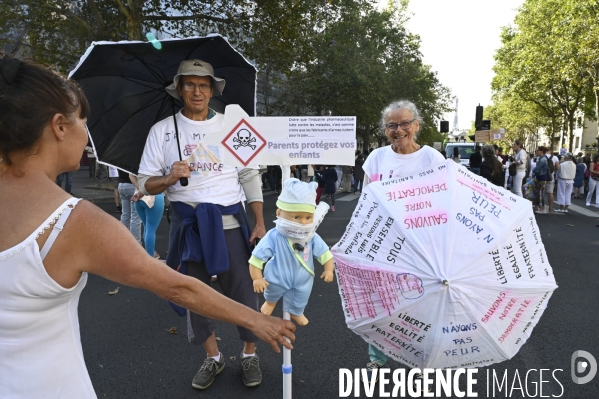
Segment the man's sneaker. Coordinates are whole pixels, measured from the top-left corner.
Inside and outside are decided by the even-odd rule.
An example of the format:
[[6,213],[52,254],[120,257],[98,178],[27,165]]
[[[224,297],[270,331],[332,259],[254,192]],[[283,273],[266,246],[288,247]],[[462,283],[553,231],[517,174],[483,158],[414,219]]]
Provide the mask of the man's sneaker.
[[[377,369],[384,367],[384,365],[377,361],[375,361],[367,364],[367,374],[369,381],[366,382],[370,382],[371,377],[374,370]],[[377,372],[376,377],[376,379],[372,382],[377,383],[379,376]]]
[[214,381],[216,376],[224,369],[225,365],[225,360],[223,355],[219,351],[220,357],[220,361],[218,362],[210,357],[206,358],[203,363],[201,367],[193,379],[192,383],[192,387],[199,389],[205,389],[209,387]]
[[262,375],[259,363],[259,359],[258,356],[243,357],[243,351],[241,355],[242,375],[242,381],[246,387],[252,387],[257,386],[261,383],[262,379]]
[[590,206],[590,203],[588,202],[587,201],[585,205],[587,206]]

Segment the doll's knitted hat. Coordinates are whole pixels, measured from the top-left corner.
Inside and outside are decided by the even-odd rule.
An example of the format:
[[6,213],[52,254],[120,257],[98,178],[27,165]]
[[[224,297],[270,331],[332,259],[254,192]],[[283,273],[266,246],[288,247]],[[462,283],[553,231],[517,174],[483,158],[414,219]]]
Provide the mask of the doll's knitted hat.
[[290,212],[305,212],[314,213],[316,206],[316,190],[319,184],[315,182],[306,183],[294,178],[286,179],[280,195],[276,203],[277,207],[282,210]]

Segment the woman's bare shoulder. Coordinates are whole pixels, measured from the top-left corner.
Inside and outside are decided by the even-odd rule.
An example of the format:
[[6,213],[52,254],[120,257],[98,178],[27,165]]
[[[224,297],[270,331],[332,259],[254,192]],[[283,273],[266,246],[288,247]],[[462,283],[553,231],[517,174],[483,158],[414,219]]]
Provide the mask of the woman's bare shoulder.
[[93,231],[104,230],[108,224],[108,228],[120,224],[118,220],[105,212],[100,208],[89,201],[82,198],[74,208],[71,214],[72,221],[71,226],[77,231],[82,232],[88,229],[93,229]]

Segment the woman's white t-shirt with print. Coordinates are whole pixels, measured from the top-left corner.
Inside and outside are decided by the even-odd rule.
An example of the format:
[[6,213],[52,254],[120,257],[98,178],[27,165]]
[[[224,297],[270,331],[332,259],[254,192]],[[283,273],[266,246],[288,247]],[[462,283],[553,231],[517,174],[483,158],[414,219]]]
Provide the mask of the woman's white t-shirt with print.
[[[221,158],[218,147],[208,146],[209,151],[196,151],[193,170],[187,186],[183,187],[179,182],[167,189],[167,193],[170,200],[188,203],[212,203],[227,206],[240,202],[245,198],[242,186],[239,181],[238,171],[236,167],[226,166],[219,162],[215,162],[215,156]],[[146,142],[138,173],[151,176],[163,176],[168,175],[173,163],[180,160],[175,133],[174,117],[169,117],[155,124],[151,129]],[[196,150],[205,136],[220,131],[224,122],[224,116],[218,113],[210,119],[203,121],[195,121],[187,118],[180,112],[176,114],[181,154],[184,160]]]
[[446,160],[440,152],[428,146],[423,146],[416,152],[409,154],[399,154],[393,151],[390,145],[388,146],[376,149],[369,154],[363,166],[364,172],[370,182],[386,180],[416,172],[424,168],[437,163],[442,163]]

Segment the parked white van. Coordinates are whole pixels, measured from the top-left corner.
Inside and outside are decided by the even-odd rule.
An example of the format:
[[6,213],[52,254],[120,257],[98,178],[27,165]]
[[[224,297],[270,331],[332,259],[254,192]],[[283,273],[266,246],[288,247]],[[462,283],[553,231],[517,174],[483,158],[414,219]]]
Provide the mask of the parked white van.
[[469,169],[469,162],[471,154],[474,153],[475,145],[476,144],[472,142],[468,143],[465,142],[461,143],[447,143],[445,147],[446,157],[449,158],[453,155],[454,147],[458,148],[460,156],[460,161],[461,165]]

